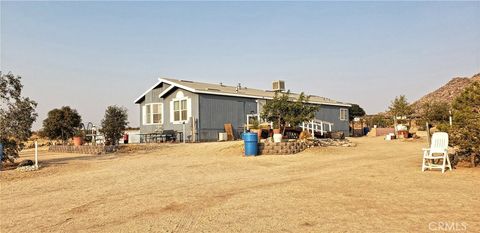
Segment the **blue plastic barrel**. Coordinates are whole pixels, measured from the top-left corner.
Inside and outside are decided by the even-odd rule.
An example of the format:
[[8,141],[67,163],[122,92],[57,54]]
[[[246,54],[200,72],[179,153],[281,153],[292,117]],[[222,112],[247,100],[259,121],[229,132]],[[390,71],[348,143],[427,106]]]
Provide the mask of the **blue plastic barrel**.
[[243,136],[245,151],[245,156],[256,156],[258,152],[258,134],[256,133],[244,133]]
[[3,159],[3,144],[0,143],[0,160]]

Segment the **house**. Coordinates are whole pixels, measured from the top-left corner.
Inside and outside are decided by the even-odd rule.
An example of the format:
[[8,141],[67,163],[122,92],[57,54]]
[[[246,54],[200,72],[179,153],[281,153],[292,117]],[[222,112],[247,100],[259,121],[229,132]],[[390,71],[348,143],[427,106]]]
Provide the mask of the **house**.
[[[215,84],[165,78],[160,78],[155,84],[134,101],[140,106],[140,133],[145,134],[160,132],[167,130],[174,130],[178,132],[185,130],[187,136],[190,140],[201,141],[217,141],[219,132],[224,132],[224,124],[231,123],[237,139],[243,131],[247,120],[247,114],[259,114],[262,110],[262,106],[268,101],[274,98],[275,90],[262,90],[240,86],[228,86],[221,83]],[[347,136],[349,132],[348,111],[349,104],[318,96],[310,95],[309,103],[320,105],[320,110],[316,112],[316,119],[329,123],[331,127],[325,131],[343,131]],[[274,82],[274,89],[279,91],[284,90],[284,81]],[[299,95],[291,93],[291,97],[295,98]]]

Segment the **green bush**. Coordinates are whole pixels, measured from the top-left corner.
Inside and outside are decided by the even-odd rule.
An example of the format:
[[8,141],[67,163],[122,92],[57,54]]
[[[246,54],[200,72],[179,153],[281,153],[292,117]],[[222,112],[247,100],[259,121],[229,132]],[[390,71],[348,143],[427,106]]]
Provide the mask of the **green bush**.
[[123,107],[113,106],[109,106],[106,110],[104,118],[101,123],[102,129],[99,131],[104,134],[107,145],[114,145],[118,144],[119,139],[122,138],[123,134],[125,131],[128,124],[128,118],[127,109]]

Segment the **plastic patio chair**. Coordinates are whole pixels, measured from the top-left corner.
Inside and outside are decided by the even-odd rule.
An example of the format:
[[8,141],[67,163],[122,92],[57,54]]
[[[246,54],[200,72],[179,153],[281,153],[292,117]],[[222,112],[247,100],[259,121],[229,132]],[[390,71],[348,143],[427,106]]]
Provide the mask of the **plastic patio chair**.
[[[448,154],[448,134],[444,132],[437,132],[432,135],[431,144],[430,148],[423,148],[422,172],[428,169],[441,169],[443,174],[447,166],[451,171],[452,169]],[[434,161],[438,159],[443,159],[442,164],[435,164]]]

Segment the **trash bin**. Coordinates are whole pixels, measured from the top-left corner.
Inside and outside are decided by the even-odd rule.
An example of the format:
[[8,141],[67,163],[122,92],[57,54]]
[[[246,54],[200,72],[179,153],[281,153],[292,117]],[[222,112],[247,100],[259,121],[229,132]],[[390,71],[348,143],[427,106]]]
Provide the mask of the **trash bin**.
[[243,136],[245,151],[245,156],[256,156],[258,153],[258,134],[256,133],[244,133]]

